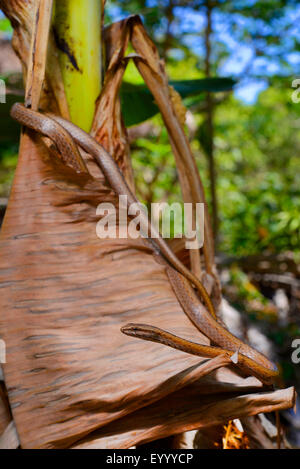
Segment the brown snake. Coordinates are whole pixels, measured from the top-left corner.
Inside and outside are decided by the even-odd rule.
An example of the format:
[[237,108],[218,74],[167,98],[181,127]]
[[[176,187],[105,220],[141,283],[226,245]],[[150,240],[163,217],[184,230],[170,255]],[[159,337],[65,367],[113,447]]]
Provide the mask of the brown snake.
[[[143,233],[148,235],[150,226],[152,238],[144,241],[149,241],[156,254],[160,256],[165,262],[168,275],[175,293],[184,311],[197,328],[219,347],[206,346],[183,339],[149,325],[129,324],[121,329],[124,334],[164,344],[191,354],[207,357],[214,357],[223,354],[229,357],[237,351],[237,364],[242,370],[268,384],[272,383],[278,374],[277,367],[264,356],[234,336],[217,321],[213,305],[207,292],[199,279],[183,265],[169,247],[165,241],[150,223],[147,214],[141,209],[141,229]],[[129,188],[113,158],[88,134],[73,124],[57,116],[51,115],[46,115],[27,109],[21,104],[15,104],[11,111],[11,116],[21,124],[51,139],[56,145],[62,156],[63,161],[78,172],[88,172],[74,141],[94,158],[113,190],[119,195],[126,195],[128,204],[139,203]],[[191,285],[195,286],[203,298],[208,310],[203,306]]]

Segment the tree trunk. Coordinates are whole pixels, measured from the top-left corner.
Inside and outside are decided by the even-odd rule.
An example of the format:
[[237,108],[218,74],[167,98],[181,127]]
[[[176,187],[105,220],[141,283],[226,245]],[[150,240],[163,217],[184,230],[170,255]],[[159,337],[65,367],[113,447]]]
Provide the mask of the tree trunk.
[[[206,128],[206,148],[205,148],[208,160],[209,167],[210,185],[212,212],[212,219],[214,236],[217,240],[219,223],[218,212],[218,205],[216,187],[216,168],[214,154],[214,108],[213,97],[209,91],[206,98],[207,105]],[[205,46],[206,50],[205,63],[205,74],[208,79],[211,75],[211,37],[213,29],[212,28],[212,18],[213,6],[211,0],[207,0],[206,6],[207,22],[205,34]]]

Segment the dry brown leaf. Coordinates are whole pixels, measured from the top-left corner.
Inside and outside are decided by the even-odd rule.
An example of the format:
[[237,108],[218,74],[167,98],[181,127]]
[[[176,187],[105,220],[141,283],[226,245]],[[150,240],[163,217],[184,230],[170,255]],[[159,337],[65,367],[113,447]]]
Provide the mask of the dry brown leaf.
[[260,408],[262,412],[268,412],[272,409],[280,409],[292,406],[295,399],[294,388],[268,393],[235,396],[219,396],[219,400],[216,395],[199,397],[198,391],[201,387],[201,382],[185,389],[184,401],[180,392],[175,393],[145,409],[141,409],[125,419],[112,423],[93,435],[90,440],[74,446],[79,449],[94,449],[99,448],[103,449],[120,448],[125,449],[137,444],[143,444],[156,439],[168,436],[171,425],[173,435],[198,428],[223,424],[236,417],[240,418],[258,413]]
[[130,188],[135,192],[134,179],[130,156],[130,151],[127,132],[122,119],[119,92],[122,81],[128,62],[124,57],[129,41],[129,30],[127,27],[127,20],[117,23],[106,29],[104,37],[107,57],[107,68],[102,91],[97,103],[91,134],[114,158],[121,170]]

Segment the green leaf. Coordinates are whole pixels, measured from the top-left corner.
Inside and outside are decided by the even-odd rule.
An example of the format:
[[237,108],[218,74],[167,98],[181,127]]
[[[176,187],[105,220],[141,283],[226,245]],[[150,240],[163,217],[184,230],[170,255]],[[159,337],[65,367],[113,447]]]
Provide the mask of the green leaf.
[[14,103],[21,102],[23,98],[18,95],[14,95],[8,94],[6,97],[6,103],[0,103],[0,126],[1,130],[0,137],[0,143],[13,143],[18,142],[20,133],[20,125],[16,122],[10,117],[10,110]]
[[136,125],[152,117],[158,113],[158,108],[154,101],[153,96],[145,85],[135,85],[125,82],[124,82],[121,89],[121,103],[124,120],[126,127]]
[[10,22],[7,18],[3,17],[5,18],[0,18],[0,31],[6,33],[12,33],[13,30]]
[[[124,82],[121,89],[121,102],[123,115],[126,127],[136,125],[156,115],[159,111],[152,95],[146,86],[147,85],[136,85]],[[229,78],[209,78],[205,79],[183,80],[170,81],[170,85],[180,94],[183,99],[206,92],[223,92],[232,90],[232,89],[236,82]],[[196,97],[197,101],[201,101],[201,95]],[[185,104],[189,105],[189,101]]]
[[202,79],[170,81],[170,85],[174,87],[181,96],[183,98],[194,95],[198,94],[201,92],[220,92],[231,91],[236,83],[233,79],[227,78],[220,78],[206,78]]

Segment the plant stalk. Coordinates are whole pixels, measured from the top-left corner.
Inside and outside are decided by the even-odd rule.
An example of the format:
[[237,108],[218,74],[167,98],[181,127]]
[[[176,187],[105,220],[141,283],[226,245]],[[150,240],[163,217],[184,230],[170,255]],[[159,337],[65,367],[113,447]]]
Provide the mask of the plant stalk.
[[94,115],[96,102],[101,90],[101,33],[102,23],[101,19],[102,7],[102,0],[56,0],[54,16],[54,36],[59,55],[59,59],[68,103],[71,118],[72,122],[88,132],[90,131]]

